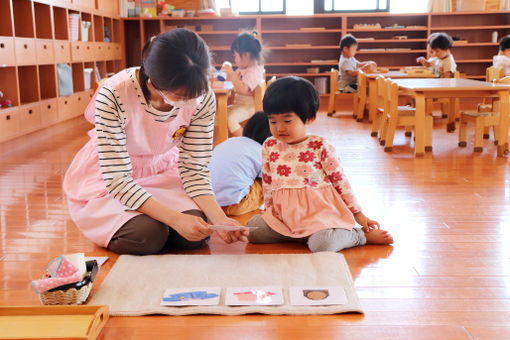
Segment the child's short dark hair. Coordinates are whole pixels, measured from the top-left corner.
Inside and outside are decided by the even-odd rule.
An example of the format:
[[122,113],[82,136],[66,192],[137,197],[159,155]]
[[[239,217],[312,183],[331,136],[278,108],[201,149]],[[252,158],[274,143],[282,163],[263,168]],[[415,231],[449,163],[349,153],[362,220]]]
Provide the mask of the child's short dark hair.
[[446,50],[451,48],[453,43],[452,39],[448,34],[444,33],[437,33],[437,35],[431,40],[430,45],[432,49],[437,49]]
[[507,50],[505,49],[510,49],[510,34],[502,38],[499,43],[499,50],[502,51]]
[[353,35],[349,34],[346,34],[340,41],[340,50],[342,51],[344,47],[350,48],[353,45],[358,45],[358,43],[356,39]]
[[251,139],[257,142],[262,145],[266,139],[272,136],[270,129],[267,115],[262,111],[258,111],[248,120],[243,130],[243,136]]
[[264,52],[263,47],[260,41],[257,37],[258,33],[254,31],[250,33],[245,32],[238,35],[236,39],[232,42],[230,51],[231,50],[232,53],[237,52],[241,56],[245,53],[250,53],[251,60],[256,60],[258,64],[263,64],[264,60]]
[[434,39],[439,33],[437,32],[433,33],[431,33],[427,39],[427,45],[431,45],[431,43]]
[[319,108],[320,101],[318,92],[311,82],[303,78],[294,76],[288,76],[279,79],[269,86],[263,98],[263,107],[264,111],[267,115],[278,114],[283,114],[293,112],[299,116],[301,120],[305,123],[310,119],[314,119]]
[[158,35],[150,39],[143,48],[142,55],[142,64],[140,70],[140,83],[145,97],[150,98],[150,93],[147,86],[149,78],[157,90],[168,90],[173,91],[183,89],[185,98],[195,98],[207,92],[209,85],[209,74],[211,66],[211,59],[208,47],[200,36],[190,30],[179,28]]

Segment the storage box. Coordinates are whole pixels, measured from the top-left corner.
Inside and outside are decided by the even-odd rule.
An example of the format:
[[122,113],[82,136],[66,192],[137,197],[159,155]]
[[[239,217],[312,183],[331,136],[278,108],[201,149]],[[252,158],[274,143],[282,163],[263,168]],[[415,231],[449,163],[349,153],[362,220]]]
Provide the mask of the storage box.
[[314,84],[319,94],[326,94],[327,92],[327,84],[328,78],[324,77],[319,77],[314,79]]
[[485,0],[457,0],[456,3],[456,11],[484,11],[485,9]]
[[79,40],[80,20],[80,15],[75,13],[70,13],[68,18],[69,24],[69,39],[72,41],[77,41]]
[[85,86],[85,90],[91,89],[91,81],[92,77],[91,77],[93,70],[92,68],[84,68],[84,76]]

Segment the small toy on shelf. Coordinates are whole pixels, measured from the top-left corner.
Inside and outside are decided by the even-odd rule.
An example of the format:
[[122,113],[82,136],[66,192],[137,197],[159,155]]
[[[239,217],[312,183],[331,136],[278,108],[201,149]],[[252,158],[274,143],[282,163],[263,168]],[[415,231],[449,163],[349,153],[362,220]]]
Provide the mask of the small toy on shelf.
[[167,3],[166,0],[159,0],[158,3],[158,7],[157,9],[160,16],[170,16],[175,8],[176,7],[172,5]]
[[381,25],[379,23],[373,24],[368,24],[364,23],[366,24],[355,24],[353,27],[353,29],[381,29]]
[[3,108],[12,107],[12,101],[8,99],[3,99],[3,95],[4,96],[2,91],[0,91],[0,108]]

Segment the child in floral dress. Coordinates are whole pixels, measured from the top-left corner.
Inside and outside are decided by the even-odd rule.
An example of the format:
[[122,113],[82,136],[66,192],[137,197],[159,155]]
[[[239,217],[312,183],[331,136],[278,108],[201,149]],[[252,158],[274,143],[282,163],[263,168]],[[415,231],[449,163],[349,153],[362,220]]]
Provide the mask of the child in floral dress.
[[[306,135],[306,129],[315,119],[319,104],[318,93],[310,82],[302,78],[292,76],[279,79],[268,88],[263,101],[264,111],[268,116],[272,136],[265,141],[262,151],[262,169],[265,210],[262,215],[256,215],[248,222],[247,227],[257,227],[248,235],[251,243],[306,242],[312,252],[325,251],[336,251],[368,243],[379,244],[389,244],[394,241],[389,233],[379,228],[379,223],[366,217],[357,203],[337,156],[335,148],[322,137]],[[356,221],[362,228],[355,227]]]

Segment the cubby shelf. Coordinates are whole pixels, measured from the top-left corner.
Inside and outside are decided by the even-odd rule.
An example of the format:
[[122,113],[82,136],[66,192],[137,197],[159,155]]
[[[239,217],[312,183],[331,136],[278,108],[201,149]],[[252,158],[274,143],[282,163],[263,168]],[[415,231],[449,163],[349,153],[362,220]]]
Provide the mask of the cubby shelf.
[[[94,92],[85,88],[84,68],[93,68],[91,84],[96,85],[96,61],[99,61],[97,69],[102,69],[102,77],[106,76],[106,63],[110,63],[112,72],[117,72],[124,67],[125,63],[122,52],[123,30],[117,7],[117,1],[103,0],[0,0],[0,90],[4,95],[4,99],[12,100],[12,108],[0,108],[0,142],[23,135],[55,123],[81,115]],[[68,63],[72,69],[74,94],[66,97],[59,97],[57,65],[63,63]],[[71,41],[69,35],[69,16],[72,12],[78,14],[81,28],[81,21],[91,21],[93,25],[89,28],[88,41],[81,41],[81,33],[78,41]],[[104,24],[108,27],[111,43],[104,42]]]

